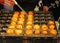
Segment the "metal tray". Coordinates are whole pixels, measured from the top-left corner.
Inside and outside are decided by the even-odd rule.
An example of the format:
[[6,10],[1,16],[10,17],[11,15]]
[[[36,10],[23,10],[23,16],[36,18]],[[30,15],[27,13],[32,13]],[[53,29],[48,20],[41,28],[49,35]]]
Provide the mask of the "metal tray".
[[[55,23],[54,16],[50,12],[43,12],[43,11],[40,11],[40,12],[35,12],[35,11],[33,12],[34,14],[33,15],[35,17],[33,18],[33,25],[32,26],[34,26],[35,24],[39,24],[41,26],[42,24],[47,24],[48,21],[50,20],[54,21],[54,23]],[[25,15],[25,21],[24,21],[24,25],[23,25],[23,35],[22,35],[23,37],[55,37],[51,35],[47,35],[47,36],[45,36],[41,34],[41,35],[38,35],[38,36],[34,35],[34,29],[32,28],[33,34],[31,36],[27,36],[25,35],[25,30],[26,30],[25,27],[26,27],[27,17],[28,15]],[[13,13],[10,13],[10,12],[6,13],[5,14],[8,14],[8,16],[5,15],[5,17],[7,17],[7,19],[5,19],[7,21],[7,20],[11,20],[11,17],[12,17]],[[16,35],[15,33],[14,35],[9,35],[5,33],[5,36],[20,36],[20,35]],[[4,22],[4,24],[3,25],[5,25],[8,24],[9,25],[10,24],[10,21],[7,22]],[[56,24],[55,24],[55,29],[57,30],[57,28],[56,28]],[[4,12],[3,13],[1,12],[1,14],[4,14]],[[3,28],[6,28],[3,26]],[[4,15],[2,17],[4,17]],[[17,21],[19,21],[18,19]],[[45,21],[43,22],[43,20]],[[2,20],[2,18],[1,19]],[[11,16],[11,17],[10,16]],[[9,18],[10,17],[10,18]],[[19,18],[19,17],[18,17]],[[1,23],[0,24],[1,24]],[[16,24],[17,25],[17,24]],[[8,28],[7,28],[8,29]],[[57,31],[58,32],[58,31]],[[58,34],[57,35],[58,35]]]

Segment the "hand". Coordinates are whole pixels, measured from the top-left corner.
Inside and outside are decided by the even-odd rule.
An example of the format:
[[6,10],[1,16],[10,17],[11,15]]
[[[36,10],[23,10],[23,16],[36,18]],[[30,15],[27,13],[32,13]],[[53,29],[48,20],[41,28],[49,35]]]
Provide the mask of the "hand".
[[4,0],[0,0],[0,4],[4,4]]
[[9,7],[13,7],[15,3],[14,2],[13,0],[5,0],[4,3],[4,5]]

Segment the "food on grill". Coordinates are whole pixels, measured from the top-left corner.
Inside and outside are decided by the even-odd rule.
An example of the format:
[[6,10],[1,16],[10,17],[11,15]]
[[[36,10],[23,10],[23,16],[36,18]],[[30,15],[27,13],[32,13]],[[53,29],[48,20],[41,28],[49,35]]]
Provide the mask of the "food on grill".
[[19,21],[24,21],[26,19],[22,18],[19,18]]
[[15,25],[9,25],[9,27],[7,28],[14,29],[15,29]]
[[17,24],[23,25],[25,23],[22,21],[18,21]]
[[23,30],[20,30],[16,29],[15,32],[16,35],[22,35],[23,34]]
[[50,31],[50,34],[56,36],[57,34],[57,30],[54,29]]
[[28,14],[31,15],[34,13],[31,11],[29,11]]
[[15,11],[14,14],[16,14],[16,15],[20,13],[17,11]]
[[21,14],[22,15],[19,15],[20,18],[24,18],[25,16]]
[[[35,37],[36,36],[38,37],[38,36],[40,37],[40,36],[44,36],[45,37],[45,36],[54,35],[54,36],[57,35],[57,30],[55,30],[56,28],[54,23],[56,22],[53,20],[53,18],[52,18],[53,16],[51,16],[50,14],[47,14],[47,12],[43,13],[42,12],[40,13],[40,12],[32,12],[32,11],[29,11],[27,15],[25,15],[26,13],[22,11],[21,12],[15,11],[14,14],[10,14],[10,13],[4,15],[0,15],[2,17],[0,18],[0,27],[1,27],[0,29],[3,28],[4,29],[8,27],[8,29],[6,31],[7,31],[7,34],[11,34],[12,35],[12,34],[14,35],[17,36],[17,35],[22,35],[24,37],[26,35],[26,36],[32,36],[32,37]],[[35,14],[35,13],[37,13]],[[7,20],[7,19],[9,19]],[[10,20],[10,19],[12,19]],[[44,36],[44,35],[46,35]],[[13,15],[13,16],[12,16]],[[6,16],[6,17],[5,16]],[[10,23],[10,24],[9,24]],[[8,26],[9,25],[9,26]]]
[[33,18],[33,15],[28,15],[28,18]]
[[27,19],[27,22],[33,22],[33,19]]
[[55,25],[51,25],[49,26],[50,30],[53,30],[55,27]]
[[32,20],[34,19],[29,17],[27,20]]
[[26,13],[22,11],[19,13],[23,15]]
[[34,30],[40,30],[40,25],[36,24],[34,26]]
[[48,23],[49,27],[50,25],[54,25],[54,21],[49,21]]
[[34,22],[29,22],[31,21],[27,22],[27,25],[32,25],[33,23]]
[[11,25],[16,25],[16,22],[11,22]]
[[40,35],[40,30],[35,30],[34,33],[36,35]]
[[14,17],[10,20],[16,22],[18,19]]
[[18,16],[18,14],[14,14],[13,17],[17,18]]
[[42,31],[43,30],[48,30],[48,26],[44,24],[41,26]]
[[21,25],[16,25],[16,28],[19,29],[23,29],[23,26]]
[[48,32],[46,31],[42,31],[42,35],[48,35]]
[[34,33],[33,32],[32,30],[27,30],[25,31],[26,35],[26,36],[30,36]]
[[26,30],[32,30],[32,25],[27,25],[26,28]]
[[10,35],[14,34],[14,29],[8,29],[7,32],[7,34],[12,34]]

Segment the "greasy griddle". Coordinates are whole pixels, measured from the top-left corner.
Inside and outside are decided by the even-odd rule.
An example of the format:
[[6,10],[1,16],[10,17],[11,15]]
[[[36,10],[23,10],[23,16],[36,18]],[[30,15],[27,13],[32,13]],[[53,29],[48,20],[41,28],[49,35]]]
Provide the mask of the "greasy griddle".
[[[14,34],[14,35],[8,35],[8,34],[6,34],[6,31],[8,29],[8,26],[10,24],[10,21],[13,15],[13,12],[7,10],[7,11],[2,11],[0,12],[0,28],[1,29],[0,32],[2,32],[0,33],[0,36],[20,36],[20,37],[54,37],[54,36],[51,35],[44,36],[44,35],[39,35],[39,36],[37,36],[33,34],[31,36],[26,36],[24,35],[25,33],[23,33],[23,35],[16,35]],[[33,27],[36,24],[42,25],[42,24],[47,24],[49,20],[49,21],[51,20],[54,21],[54,23],[55,23],[54,17],[51,12],[43,12],[43,11],[36,12],[34,11],[34,15],[33,16],[34,16],[34,23],[33,23]],[[25,20],[27,18],[27,15],[25,16]],[[57,30],[57,28],[56,28],[56,24],[55,24],[55,29]],[[23,31],[25,31],[24,28]],[[2,35],[1,33],[3,33]],[[25,23],[26,23],[26,20]],[[26,25],[23,25],[26,26]],[[58,36],[58,33],[57,36]],[[38,20],[36,21],[36,20]],[[34,32],[34,31],[33,31]],[[55,37],[56,37],[56,36]]]

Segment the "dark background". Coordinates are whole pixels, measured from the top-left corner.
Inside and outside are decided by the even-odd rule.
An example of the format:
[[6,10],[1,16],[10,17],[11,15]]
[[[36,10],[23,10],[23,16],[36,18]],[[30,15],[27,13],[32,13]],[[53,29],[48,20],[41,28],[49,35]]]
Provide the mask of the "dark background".
[[51,7],[51,3],[54,3],[55,4],[55,8],[52,7],[48,10],[51,11],[52,11],[56,21],[60,16],[60,1],[58,0],[59,2],[59,7],[56,6],[55,1],[57,0],[43,0],[43,5],[45,5],[49,7],[50,5]]

